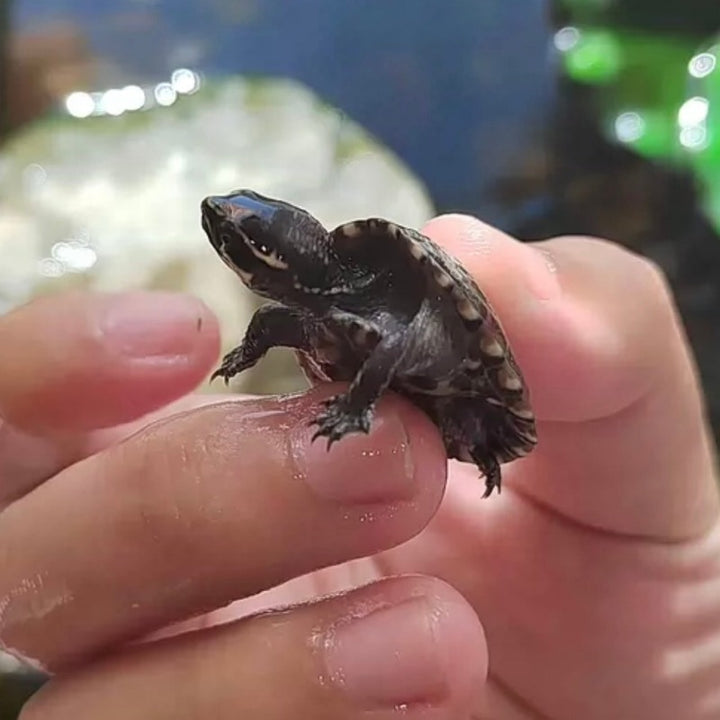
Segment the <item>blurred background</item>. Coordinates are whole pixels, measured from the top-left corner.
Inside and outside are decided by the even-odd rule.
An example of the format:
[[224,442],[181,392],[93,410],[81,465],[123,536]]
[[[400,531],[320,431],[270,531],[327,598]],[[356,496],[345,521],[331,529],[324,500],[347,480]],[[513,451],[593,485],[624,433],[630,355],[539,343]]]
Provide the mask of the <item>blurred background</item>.
[[[715,0],[428,0],[411,5],[390,0],[114,0],[0,0],[0,313],[39,294],[75,287],[109,290],[134,287],[183,289],[199,295],[219,314],[227,349],[237,343],[256,302],[216,257],[199,228],[198,204],[204,195],[246,186],[302,204],[329,225],[375,213],[415,227],[440,211],[470,212],[525,240],[570,233],[604,236],[655,259],[668,274],[697,356],[716,437],[720,426],[720,73],[720,4]],[[268,360],[236,381],[239,391],[280,392],[303,385],[290,356],[274,350]],[[43,680],[0,655],[0,720],[13,720],[23,701]]]

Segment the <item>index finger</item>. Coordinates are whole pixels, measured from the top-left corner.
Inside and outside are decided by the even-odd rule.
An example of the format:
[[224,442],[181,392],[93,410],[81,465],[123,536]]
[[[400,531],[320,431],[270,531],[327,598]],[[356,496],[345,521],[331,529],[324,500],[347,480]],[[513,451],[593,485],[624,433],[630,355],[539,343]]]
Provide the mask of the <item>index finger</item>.
[[532,454],[505,469],[509,488],[529,496],[584,524],[617,532],[667,539],[689,538],[705,531],[718,515],[718,501],[710,439],[705,425],[702,399],[689,349],[669,292],[660,272],[650,262],[611,243],[583,238],[562,238],[532,245],[519,242],[471,217],[452,215],[435,218],[424,231],[463,263],[486,293],[503,324],[530,389],[531,400],[538,419],[538,447]]

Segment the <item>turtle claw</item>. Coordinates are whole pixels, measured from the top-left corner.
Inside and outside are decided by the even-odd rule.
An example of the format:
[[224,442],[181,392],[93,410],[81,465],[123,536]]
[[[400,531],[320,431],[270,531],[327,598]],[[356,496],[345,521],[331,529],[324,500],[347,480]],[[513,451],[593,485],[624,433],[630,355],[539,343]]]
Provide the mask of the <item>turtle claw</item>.
[[482,499],[486,499],[491,496],[494,491],[497,491],[498,496],[501,492],[501,484],[498,480],[498,482],[491,481],[486,478],[485,483],[485,490],[482,496]]
[[218,377],[222,378],[226,387],[229,385],[229,380],[235,373],[228,370],[228,368],[223,365],[211,374],[209,381],[211,383],[215,381]]
[[342,395],[322,402],[325,410],[310,422],[310,426],[317,425],[318,429],[311,438],[312,443],[318,438],[324,436],[328,438],[327,445],[328,451],[334,442],[338,441],[348,433],[357,432],[369,433],[371,417],[371,412],[369,408],[357,410],[351,407]]
[[211,383],[219,377],[222,377],[227,387],[231,378],[245,370],[253,364],[246,358],[245,348],[241,346],[230,352],[225,355],[219,368],[214,371],[209,379]]
[[222,377],[225,385],[228,386],[229,382],[229,378],[228,375],[223,367],[221,367],[214,371],[210,377],[209,382],[211,383],[215,381],[218,377]]
[[483,468],[483,472],[485,479],[485,490],[483,495],[483,499],[490,497],[495,490],[499,496],[502,487],[500,466],[494,458],[492,461],[488,461]]

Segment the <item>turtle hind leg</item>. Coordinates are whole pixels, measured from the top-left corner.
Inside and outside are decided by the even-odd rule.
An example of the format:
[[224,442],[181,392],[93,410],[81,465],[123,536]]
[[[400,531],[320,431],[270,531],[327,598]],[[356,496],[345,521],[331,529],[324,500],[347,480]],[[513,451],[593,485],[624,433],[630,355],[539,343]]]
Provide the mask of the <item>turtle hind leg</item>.
[[449,458],[456,458],[464,462],[473,463],[478,467],[485,481],[485,491],[482,498],[488,498],[494,491],[501,492],[502,479],[500,461],[502,454],[498,454],[498,448],[493,435],[488,432],[488,422],[478,422],[477,413],[477,398],[459,397],[427,400],[419,402],[441,430]]
[[496,457],[485,448],[476,447],[471,448],[470,453],[475,463],[481,471],[485,479],[485,491],[483,495],[484,499],[490,497],[495,489],[499,495],[501,493],[502,477],[500,465]]

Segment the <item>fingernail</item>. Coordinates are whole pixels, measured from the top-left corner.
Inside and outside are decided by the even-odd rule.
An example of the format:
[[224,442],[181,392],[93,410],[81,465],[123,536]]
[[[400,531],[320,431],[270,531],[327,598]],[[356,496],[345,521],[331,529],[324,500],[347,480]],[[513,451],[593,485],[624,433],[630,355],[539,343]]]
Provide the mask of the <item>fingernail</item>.
[[441,615],[425,598],[419,597],[407,600],[395,606],[378,609],[360,618],[354,618],[331,629],[325,639],[325,659],[330,679],[345,692],[352,702],[367,709],[437,703],[448,695],[447,667],[436,627]]
[[208,312],[202,302],[190,296],[181,294],[152,292],[137,292],[106,297],[101,311],[99,325],[103,341],[108,350],[135,359],[151,359],[174,358],[193,352],[197,346],[197,339]]
[[[402,420],[395,408],[386,407],[384,412],[376,412],[369,434],[359,433],[350,433],[332,445],[328,451],[327,438],[321,437],[311,441],[317,426],[308,426],[307,417],[300,421],[291,435],[291,447],[297,468],[307,483],[318,495],[338,502],[362,504],[383,503],[411,499],[416,492],[415,471],[416,464],[411,443]],[[321,412],[319,405],[313,412]]]

